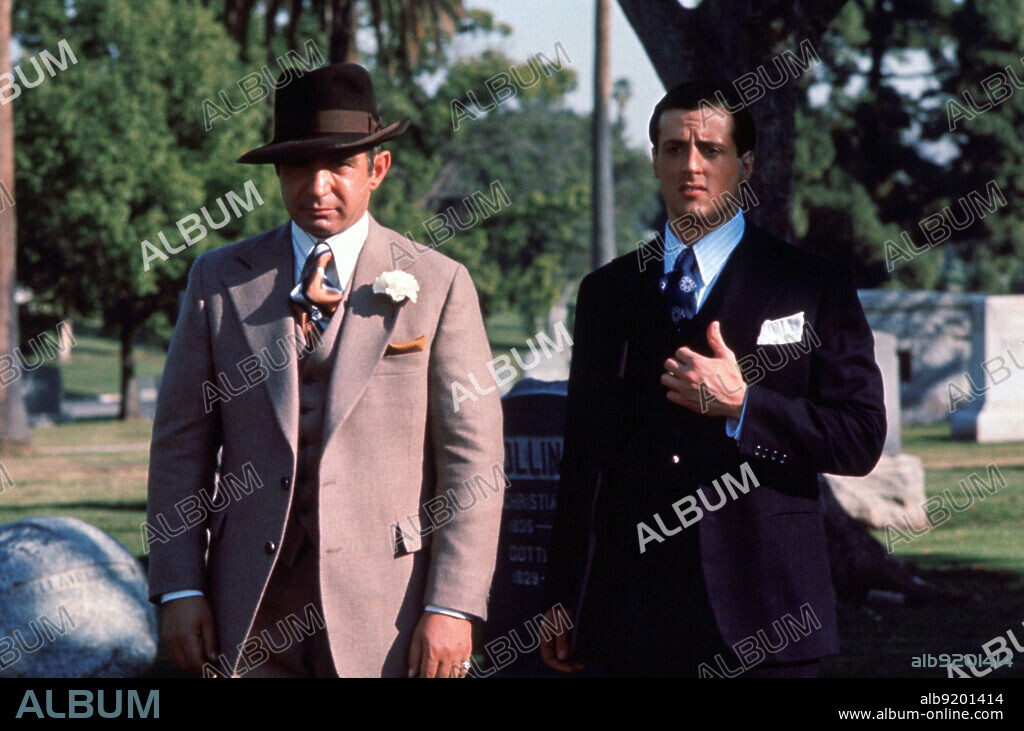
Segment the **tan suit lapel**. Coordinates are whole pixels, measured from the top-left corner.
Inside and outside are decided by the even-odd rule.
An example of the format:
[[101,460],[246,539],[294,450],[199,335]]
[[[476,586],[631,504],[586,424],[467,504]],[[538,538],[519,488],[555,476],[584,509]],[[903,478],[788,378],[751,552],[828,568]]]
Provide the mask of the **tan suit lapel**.
[[400,307],[386,295],[373,293],[372,285],[377,276],[391,268],[389,241],[384,229],[370,216],[367,238],[356,264],[348,296],[329,384],[323,432],[322,445],[325,450],[331,436],[349,414],[368,383],[377,363],[383,356]]
[[[245,338],[253,354],[259,356],[268,375],[264,383],[278,424],[294,451],[297,447],[298,431],[298,372],[296,360],[296,334],[295,321],[289,302],[290,291],[294,285],[294,256],[289,222],[268,233],[266,238],[239,252],[237,257],[249,268],[224,278],[229,295],[236,309]],[[277,369],[270,367],[269,362],[280,363],[287,352],[287,366]]]

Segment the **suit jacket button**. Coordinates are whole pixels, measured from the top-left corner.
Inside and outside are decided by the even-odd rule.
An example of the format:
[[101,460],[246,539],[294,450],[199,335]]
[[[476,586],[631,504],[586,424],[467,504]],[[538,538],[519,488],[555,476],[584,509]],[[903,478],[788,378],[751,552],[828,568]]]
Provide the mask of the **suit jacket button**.
[[268,541],[265,545],[265,552],[268,554],[273,554],[276,550],[277,547],[275,541]]
[[671,458],[673,464],[677,464],[681,461],[679,455],[678,455],[673,454]]
[[290,488],[291,482],[289,477],[286,476],[281,478],[281,488],[286,490]]

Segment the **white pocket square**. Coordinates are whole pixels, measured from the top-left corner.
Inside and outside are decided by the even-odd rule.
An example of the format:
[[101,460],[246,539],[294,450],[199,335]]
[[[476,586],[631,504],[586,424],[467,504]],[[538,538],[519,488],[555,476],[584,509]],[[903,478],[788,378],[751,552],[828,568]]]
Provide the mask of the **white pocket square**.
[[803,341],[804,313],[802,311],[785,317],[773,320],[764,320],[757,341],[756,345],[779,345],[787,343],[793,343]]

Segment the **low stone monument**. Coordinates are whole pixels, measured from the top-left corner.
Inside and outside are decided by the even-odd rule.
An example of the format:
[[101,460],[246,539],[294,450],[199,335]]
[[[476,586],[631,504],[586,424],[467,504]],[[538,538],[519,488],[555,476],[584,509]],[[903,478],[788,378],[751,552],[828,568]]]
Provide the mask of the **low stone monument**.
[[922,505],[926,499],[923,465],[919,457],[901,453],[900,427],[901,421],[898,361],[896,353],[896,338],[888,333],[875,332],[875,358],[882,373],[887,423],[887,435],[883,454],[878,464],[870,474],[864,477],[824,475],[836,499],[849,515],[871,527],[882,528],[891,523],[906,531],[905,524],[918,529],[928,524]]
[[147,578],[141,564],[124,546],[103,531],[80,520],[66,517],[37,517],[0,526],[0,677],[41,677],[68,678],[134,677],[146,671],[156,658],[157,647],[155,607],[149,603]]

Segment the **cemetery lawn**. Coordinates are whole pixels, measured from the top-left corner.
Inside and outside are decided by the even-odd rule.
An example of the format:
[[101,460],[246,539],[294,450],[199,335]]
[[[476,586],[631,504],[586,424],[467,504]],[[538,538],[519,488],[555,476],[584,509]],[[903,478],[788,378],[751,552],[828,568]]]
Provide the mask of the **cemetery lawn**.
[[[105,394],[120,394],[120,346],[119,341],[100,336],[98,328],[88,323],[76,322],[74,332],[75,344],[71,350],[71,363],[59,365],[65,398],[96,398]],[[508,355],[513,347],[525,348],[527,338],[535,334],[527,332],[519,317],[506,314],[497,314],[487,319],[487,327],[494,356]],[[163,348],[137,343],[134,350],[136,376],[140,378],[159,378],[162,372],[166,353]]]
[[[909,543],[894,543],[895,554],[936,585],[980,597],[980,602],[948,606],[866,608],[840,604],[839,614],[842,655],[824,661],[821,675],[835,677],[945,677],[945,670],[911,667],[911,656],[927,653],[979,653],[983,644],[1013,629],[1016,637],[1023,637],[1024,567],[1024,445],[976,445],[948,440],[948,427],[910,427],[903,431],[904,451],[924,458],[928,496],[947,490],[963,501],[958,482],[974,472],[988,482],[987,464],[995,462],[1008,485]],[[0,493],[0,524],[38,515],[65,515],[80,518],[110,533],[145,563],[140,526],[144,522],[150,422],[93,421],[34,429],[31,455],[2,457],[2,464],[13,482]],[[992,677],[1024,677],[1024,657],[1015,657],[1013,666],[994,669]],[[160,676],[177,674],[162,650],[152,674]],[[879,531],[875,535],[884,545],[885,535]]]
[[[115,339],[101,337],[96,327],[76,321],[74,328],[75,345],[71,349],[71,363],[59,365],[65,398],[94,398],[104,394],[120,394],[120,343]],[[162,372],[165,356],[163,348],[135,344],[134,355],[136,376],[142,378],[159,377]]]
[[[982,645],[1012,630],[1016,638],[1024,640],[1024,530],[1024,443],[985,445],[951,441],[947,425],[904,428],[903,451],[922,457],[926,470],[926,491],[929,498],[948,490],[958,505],[967,501],[958,483],[975,473],[983,483],[998,486],[997,478],[986,467],[994,463],[1006,484],[961,512],[954,512],[940,525],[941,513],[933,521],[933,529],[907,543],[892,535],[893,553],[925,579],[946,589],[976,597],[976,601],[950,606],[892,607],[865,608],[842,604],[838,608],[841,654],[822,663],[823,677],[948,677],[945,668],[912,668],[912,656],[925,654],[983,653]],[[995,668],[986,678],[1024,678],[1024,653],[1015,653],[1012,666]],[[876,538],[885,545],[885,531],[875,531]]]

